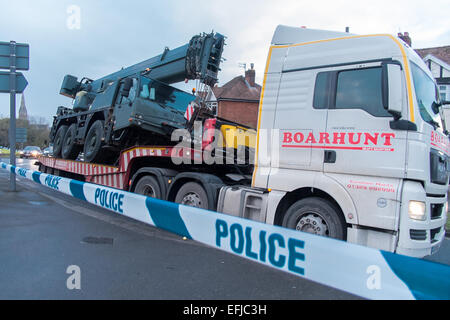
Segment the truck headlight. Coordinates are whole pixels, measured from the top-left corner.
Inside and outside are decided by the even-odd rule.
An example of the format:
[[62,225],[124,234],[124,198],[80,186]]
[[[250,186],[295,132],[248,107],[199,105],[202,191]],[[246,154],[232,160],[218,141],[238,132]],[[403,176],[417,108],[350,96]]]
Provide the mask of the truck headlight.
[[425,220],[425,203],[420,201],[409,201],[408,213],[410,218],[416,220],[421,220],[421,221]]

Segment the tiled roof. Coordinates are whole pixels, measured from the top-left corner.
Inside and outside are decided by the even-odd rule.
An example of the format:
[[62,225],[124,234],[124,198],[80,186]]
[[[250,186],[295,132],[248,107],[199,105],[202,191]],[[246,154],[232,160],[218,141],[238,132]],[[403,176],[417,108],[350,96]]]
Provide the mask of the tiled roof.
[[257,84],[253,87],[245,80],[244,76],[237,76],[225,84],[221,87],[216,86],[212,89],[217,100],[224,99],[254,100],[260,100],[261,86]]
[[443,46],[441,47],[429,48],[419,49],[415,49],[415,50],[423,60],[426,56],[430,54],[446,63],[450,65],[450,46]]

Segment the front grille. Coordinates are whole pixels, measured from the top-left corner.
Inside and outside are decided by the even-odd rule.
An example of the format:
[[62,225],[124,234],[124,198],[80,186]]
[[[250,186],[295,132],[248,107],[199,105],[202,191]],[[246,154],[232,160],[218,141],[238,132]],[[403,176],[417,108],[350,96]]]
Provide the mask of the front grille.
[[441,217],[443,212],[444,204],[431,204],[431,219],[437,219]]
[[413,240],[422,240],[420,241],[426,240],[427,236],[427,234],[426,230],[420,230],[410,229],[410,238]]
[[435,236],[440,233],[441,229],[440,226],[439,228],[431,229],[430,232],[431,243],[433,243],[437,241],[439,240],[434,238],[436,237]]

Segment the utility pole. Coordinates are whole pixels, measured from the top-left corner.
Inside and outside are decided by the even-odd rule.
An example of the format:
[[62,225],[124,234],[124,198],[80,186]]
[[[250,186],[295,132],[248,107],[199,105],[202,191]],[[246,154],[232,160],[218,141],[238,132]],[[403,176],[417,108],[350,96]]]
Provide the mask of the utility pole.
[[[16,165],[15,150],[16,152],[16,41],[10,41],[10,128],[9,132],[10,152],[10,164],[14,166]],[[11,172],[10,175],[10,191],[16,191],[16,180],[15,173]]]

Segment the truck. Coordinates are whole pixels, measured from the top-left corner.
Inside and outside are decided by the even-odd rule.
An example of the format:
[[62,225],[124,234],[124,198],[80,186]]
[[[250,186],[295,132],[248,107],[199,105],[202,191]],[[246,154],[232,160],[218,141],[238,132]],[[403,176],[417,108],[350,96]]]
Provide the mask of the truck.
[[[60,92],[64,96],[74,99],[72,108],[59,106],[50,131],[50,141],[53,145],[53,156],[74,160],[83,150],[85,162],[114,163],[120,151],[130,146],[141,144],[167,144],[173,130],[188,126],[184,114],[187,105],[195,100],[195,96],[174,88],[170,84],[186,80],[198,80],[201,85],[211,87],[216,83],[224,44],[224,37],[218,33],[196,35],[185,45],[172,50],[166,47],[163,53],[149,59],[95,80],[84,77],[79,81],[77,77],[68,74],[64,77]],[[203,108],[204,114],[208,108]]]
[[[428,68],[412,48],[400,39],[389,34],[360,35],[331,31],[281,26],[276,27],[268,52],[260,101],[256,137],[239,143],[238,129],[218,131],[229,135],[223,138],[210,132],[217,120],[214,116],[204,117],[201,138],[195,145],[179,143],[172,145],[141,145],[122,150],[118,165],[111,166],[40,156],[40,171],[67,176],[140,194],[324,236],[414,257],[422,257],[435,253],[444,240],[447,213],[448,167],[449,140],[444,130],[440,112],[441,103],[436,84]],[[242,163],[210,161],[211,148],[255,143],[254,161]]]

